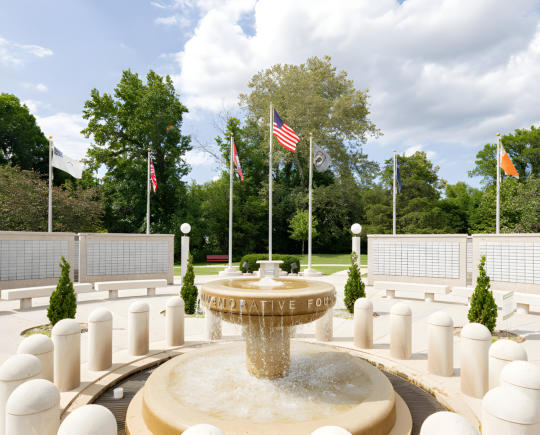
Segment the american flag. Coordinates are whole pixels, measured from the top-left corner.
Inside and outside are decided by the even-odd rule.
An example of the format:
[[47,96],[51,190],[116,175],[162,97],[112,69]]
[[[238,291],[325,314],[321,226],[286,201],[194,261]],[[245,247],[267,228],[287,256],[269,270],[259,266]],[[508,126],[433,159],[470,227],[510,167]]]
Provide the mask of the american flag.
[[293,130],[285,123],[282,120],[279,116],[276,110],[274,108],[273,134],[277,139],[280,144],[285,148],[295,153],[296,148],[299,138]]
[[241,180],[241,182],[244,182],[243,172],[240,164],[236,147],[234,140],[233,141],[233,159],[236,169]]
[[150,162],[150,173],[153,189],[154,193],[156,193],[157,189],[157,182],[156,175],[154,169],[153,161],[151,159]]

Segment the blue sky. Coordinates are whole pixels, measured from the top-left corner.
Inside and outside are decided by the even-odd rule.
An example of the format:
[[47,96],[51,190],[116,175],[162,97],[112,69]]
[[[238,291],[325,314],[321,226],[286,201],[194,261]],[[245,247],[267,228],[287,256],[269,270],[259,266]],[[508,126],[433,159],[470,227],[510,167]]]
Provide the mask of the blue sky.
[[217,164],[208,153],[226,114],[239,115],[237,97],[253,74],[276,63],[302,63],[309,56],[330,55],[338,69],[346,70],[358,89],[369,89],[372,119],[384,134],[381,138],[369,140],[364,149],[371,158],[380,162],[389,157],[395,147],[401,154],[422,150],[440,167],[440,174],[451,183],[462,180],[477,186],[479,180],[467,178],[467,170],[472,168],[476,152],[487,142],[493,142],[497,131],[504,133],[540,124],[540,22],[538,1],[464,0],[351,1],[219,0],[90,0],[84,1],[2,0],[0,4],[0,91],[14,93],[28,105],[46,135],[52,135],[58,147],[75,158],[82,158],[90,142],[78,133],[85,125],[80,112],[92,88],[110,92],[120,78],[122,70],[129,68],[143,75],[150,69],[172,76],[181,99],[190,110],[185,122],[184,133],[193,135],[195,149],[186,157],[193,167],[190,177],[202,183],[216,175]]

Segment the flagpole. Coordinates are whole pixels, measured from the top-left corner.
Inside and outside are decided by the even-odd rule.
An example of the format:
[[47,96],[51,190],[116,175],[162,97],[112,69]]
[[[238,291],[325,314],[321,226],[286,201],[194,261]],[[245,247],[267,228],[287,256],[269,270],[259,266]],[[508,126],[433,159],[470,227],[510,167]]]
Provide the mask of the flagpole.
[[312,190],[313,168],[313,154],[312,137],[312,133],[310,133],[309,163],[309,187],[308,206],[309,210],[308,225],[308,269],[311,270],[312,266]]
[[501,141],[500,137],[500,133],[497,133],[497,149],[496,168],[497,172],[496,173],[496,234],[500,234],[500,177],[501,179],[500,170],[500,145]]
[[150,157],[150,148],[148,148],[147,161],[147,205],[146,234],[150,234]]
[[270,130],[269,141],[269,224],[268,235],[269,243],[268,241],[269,257],[269,261],[272,261],[272,147],[273,125],[273,106],[271,101],[270,103],[270,118],[269,126]]
[[232,269],[232,237],[233,215],[233,151],[233,132],[230,135],[230,180],[229,197],[230,195],[229,202],[229,239],[228,262],[228,268],[230,272]]
[[48,202],[48,232],[52,232],[52,191],[53,171],[52,166],[53,150],[53,145],[52,136],[49,136],[49,179]]
[[396,235],[396,151],[394,148],[393,153],[394,151],[393,160],[393,235]]

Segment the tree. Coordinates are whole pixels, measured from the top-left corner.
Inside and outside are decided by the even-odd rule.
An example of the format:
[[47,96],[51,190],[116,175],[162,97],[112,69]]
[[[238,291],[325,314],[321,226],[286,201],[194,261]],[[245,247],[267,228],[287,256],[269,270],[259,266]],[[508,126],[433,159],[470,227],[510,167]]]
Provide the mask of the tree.
[[479,271],[479,275],[477,279],[477,283],[471,299],[470,308],[468,314],[468,320],[472,323],[480,323],[487,327],[492,333],[496,325],[497,313],[497,306],[490,288],[490,279],[485,270],[486,257],[482,256],[480,263],[478,267]]
[[447,185],[445,191],[445,198],[440,201],[440,206],[447,216],[448,225],[457,233],[469,233],[472,222],[472,218],[482,198],[482,192],[478,189],[472,187],[463,182],[458,182],[453,185]]
[[357,299],[362,297],[366,297],[365,292],[365,285],[361,278],[361,273],[359,268],[357,264],[357,256],[354,251],[351,255],[352,264],[348,272],[348,278],[344,288],[344,302],[347,309],[350,313],[354,313],[354,304]]
[[51,294],[50,299],[49,306],[47,310],[47,316],[50,322],[53,326],[60,320],[68,318],[74,319],[76,314],[77,304],[73,284],[69,276],[70,266],[62,255],[60,264],[61,270],[61,276],[59,279],[56,290]]
[[[302,246],[301,250],[302,256],[304,253],[304,241],[308,239],[309,235],[309,215],[308,210],[297,210],[296,214],[290,219],[289,223],[289,227],[290,237],[295,240],[302,242]],[[318,224],[316,218],[312,217],[312,238],[316,238],[318,235],[316,228]]]
[[193,314],[195,313],[198,294],[197,288],[194,284],[195,277],[192,262],[193,260],[191,254],[188,254],[188,260],[187,269],[186,273],[183,278],[183,284],[181,290],[181,296],[184,301],[185,307],[185,313],[189,314]]
[[146,84],[134,73],[128,70],[123,72],[122,77],[112,94],[100,94],[97,89],[92,89],[90,99],[86,101],[82,117],[88,121],[88,126],[82,131],[86,137],[92,137],[94,142],[88,151],[88,163],[94,172],[103,165],[107,171],[102,182],[105,201],[105,224],[109,232],[143,232],[146,226],[147,152],[150,147],[158,184],[157,193],[151,197],[151,227],[153,232],[175,232],[182,221],[186,195],[186,187],[182,179],[188,172],[189,167],[183,159],[186,152],[191,149],[190,138],[181,134],[182,119],[187,110],[180,101],[169,76],[163,78],[151,70],[146,77]]

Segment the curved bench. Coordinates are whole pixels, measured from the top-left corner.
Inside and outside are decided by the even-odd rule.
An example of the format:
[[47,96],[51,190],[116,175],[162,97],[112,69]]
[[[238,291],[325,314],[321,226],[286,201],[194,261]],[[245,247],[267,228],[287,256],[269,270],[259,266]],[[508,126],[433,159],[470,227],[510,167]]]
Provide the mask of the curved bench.
[[[2,300],[20,300],[20,311],[26,311],[32,309],[32,298],[45,297],[49,297],[56,288],[56,285],[48,285],[50,286],[45,286],[22,288],[1,290],[1,296]],[[75,294],[84,293],[92,292],[92,283],[73,283]]]
[[395,291],[403,291],[417,293],[421,293],[426,301],[433,302],[435,294],[441,294],[445,295],[450,292],[449,285],[431,284],[422,284],[410,282],[377,281],[375,281],[374,286],[375,290],[381,291],[385,290],[387,298],[391,299],[395,298]]
[[135,280],[117,281],[97,282],[93,284],[96,291],[109,291],[109,299],[118,299],[118,290],[128,290],[146,288],[147,292],[147,296],[155,296],[155,290],[159,287],[167,287],[167,279],[154,279],[150,280]]

